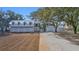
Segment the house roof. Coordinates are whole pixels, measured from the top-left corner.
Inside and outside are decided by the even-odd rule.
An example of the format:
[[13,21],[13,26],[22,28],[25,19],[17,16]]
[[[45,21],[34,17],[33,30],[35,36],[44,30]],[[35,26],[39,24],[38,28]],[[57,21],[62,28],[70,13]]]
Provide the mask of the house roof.
[[24,22],[28,23],[32,22],[30,23],[34,24],[34,21],[32,20],[12,20],[12,22],[11,20],[9,24],[12,24],[13,21],[15,24],[18,24],[19,21],[22,25]]

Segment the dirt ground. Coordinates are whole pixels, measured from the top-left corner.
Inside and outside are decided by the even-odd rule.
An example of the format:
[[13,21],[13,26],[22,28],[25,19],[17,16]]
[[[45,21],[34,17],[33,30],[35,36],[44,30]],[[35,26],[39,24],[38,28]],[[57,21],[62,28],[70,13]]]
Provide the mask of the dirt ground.
[[1,36],[0,37],[0,51],[38,51],[39,49],[39,39],[40,39],[39,35],[40,37],[39,33],[10,33],[7,35],[8,34]]

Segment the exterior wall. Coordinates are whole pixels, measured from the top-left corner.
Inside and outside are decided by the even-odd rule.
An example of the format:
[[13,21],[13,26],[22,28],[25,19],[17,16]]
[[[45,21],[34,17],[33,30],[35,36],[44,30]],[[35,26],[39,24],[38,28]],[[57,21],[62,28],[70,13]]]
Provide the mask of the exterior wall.
[[[55,32],[55,30],[54,26],[47,26],[46,29],[47,32]],[[57,32],[61,32],[65,29],[64,28],[63,26],[59,26],[57,29]]]
[[[44,30],[37,28],[39,27],[21,27],[23,28],[16,27],[18,28],[11,27],[10,30],[10,32],[37,32],[41,30],[42,31]],[[46,29],[47,32],[55,32],[55,28],[52,26],[47,26]],[[60,26],[60,27],[57,28],[57,32],[61,32],[65,29],[64,28]]]
[[52,26],[47,26],[46,29],[47,32],[55,32],[55,28]]
[[[10,32],[40,32],[38,31],[43,32],[43,29],[40,29],[39,26],[35,26],[35,24],[41,24],[41,21],[40,23],[38,22],[26,21],[13,21],[11,22],[10,23]],[[50,25],[47,25],[46,30],[48,32],[55,32],[55,30],[54,26]],[[57,29],[57,32],[61,32],[65,29],[64,28],[63,22],[62,25],[61,23]],[[12,22],[16,23],[14,24],[12,24]],[[32,22],[32,24],[28,24],[31,22]],[[25,26],[24,23],[24,22],[26,22]],[[17,23],[20,22],[20,24]]]
[[34,28],[32,27],[26,28],[28,27],[24,28],[20,28],[16,27],[18,28],[10,28],[10,32],[34,32]]
[[[14,21],[16,20],[10,22],[10,27],[9,25],[10,29],[10,32],[34,32],[34,22],[30,21],[21,21],[23,20],[19,21]],[[13,23],[15,24],[12,24]],[[18,23],[19,23],[19,24],[18,25]],[[24,23],[25,23],[25,24],[24,25]],[[30,23],[31,23],[31,24],[30,25]]]
[[[55,32],[55,28],[52,24],[51,22],[48,22],[46,27],[46,31],[49,32]],[[64,21],[57,23],[59,24],[57,28],[57,32],[62,32],[64,30],[65,22]]]
[[39,27],[34,27],[34,31],[37,32],[41,31],[40,30]]

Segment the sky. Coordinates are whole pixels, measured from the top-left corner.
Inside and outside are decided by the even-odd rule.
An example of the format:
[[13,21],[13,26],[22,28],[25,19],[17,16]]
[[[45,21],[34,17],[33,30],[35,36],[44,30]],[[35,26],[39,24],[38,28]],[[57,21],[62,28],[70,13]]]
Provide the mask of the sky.
[[32,12],[38,10],[39,7],[0,7],[1,10],[5,11],[10,10],[15,12],[16,13],[22,14],[24,16],[28,15]]

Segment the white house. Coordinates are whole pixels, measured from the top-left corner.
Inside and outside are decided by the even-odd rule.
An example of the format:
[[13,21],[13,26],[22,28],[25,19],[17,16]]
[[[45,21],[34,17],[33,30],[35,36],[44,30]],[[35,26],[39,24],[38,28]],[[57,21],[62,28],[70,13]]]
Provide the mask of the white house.
[[34,21],[30,20],[32,21],[28,20],[29,21],[23,20],[13,20],[8,24],[10,24],[9,29],[10,27],[10,32],[34,32]]
[[[13,20],[9,23],[11,25],[9,26],[10,32],[35,32],[42,31],[44,29],[40,29],[39,26],[41,23],[42,22],[31,20]],[[46,31],[49,32],[55,32],[55,30],[54,26],[50,25],[47,25],[46,27]],[[58,32],[63,31],[64,27],[64,22],[61,22],[57,29]]]

